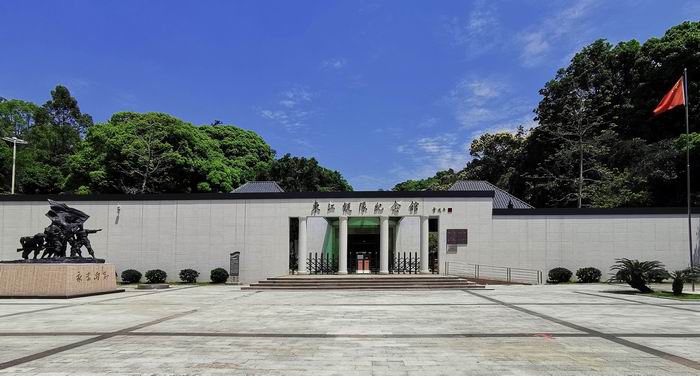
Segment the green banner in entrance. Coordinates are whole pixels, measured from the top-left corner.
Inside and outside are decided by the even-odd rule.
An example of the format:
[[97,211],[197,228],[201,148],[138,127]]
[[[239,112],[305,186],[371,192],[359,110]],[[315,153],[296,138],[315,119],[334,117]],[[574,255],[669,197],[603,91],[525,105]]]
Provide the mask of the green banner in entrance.
[[348,218],[348,228],[371,228],[379,226],[379,217],[361,217],[357,218]]

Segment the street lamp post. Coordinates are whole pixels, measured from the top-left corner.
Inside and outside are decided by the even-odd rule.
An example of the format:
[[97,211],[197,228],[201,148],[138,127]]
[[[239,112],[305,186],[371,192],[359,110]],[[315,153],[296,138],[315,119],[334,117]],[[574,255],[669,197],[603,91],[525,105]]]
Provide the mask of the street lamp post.
[[14,194],[15,186],[15,180],[16,160],[16,156],[17,144],[27,144],[27,142],[14,136],[12,137],[2,137],[3,140],[13,143],[13,158],[12,173],[11,190],[11,194]]

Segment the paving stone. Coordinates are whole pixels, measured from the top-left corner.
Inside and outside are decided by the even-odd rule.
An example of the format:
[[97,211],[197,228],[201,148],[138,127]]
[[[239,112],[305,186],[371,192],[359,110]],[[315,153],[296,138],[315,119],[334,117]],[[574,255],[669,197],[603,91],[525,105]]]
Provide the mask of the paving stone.
[[[601,284],[571,286],[500,286],[473,294],[461,291],[288,291],[262,292],[242,291],[234,286],[177,287],[159,292],[141,292],[130,289],[123,294],[47,302],[42,300],[0,301],[0,363],[94,338],[92,342],[0,370],[0,374],[25,375],[354,375],[453,375],[457,374],[506,375],[692,375],[700,372],[692,368],[700,359],[694,350],[700,345],[700,330],[693,323],[700,317],[700,304],[602,292],[626,288]],[[670,356],[658,356],[657,349]],[[626,334],[619,342],[611,340]]]

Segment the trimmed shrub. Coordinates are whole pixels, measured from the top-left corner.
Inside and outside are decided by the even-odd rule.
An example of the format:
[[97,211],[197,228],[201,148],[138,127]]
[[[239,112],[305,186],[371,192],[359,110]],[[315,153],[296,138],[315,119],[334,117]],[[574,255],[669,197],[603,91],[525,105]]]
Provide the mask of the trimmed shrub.
[[196,283],[196,279],[199,277],[199,273],[195,270],[191,269],[184,269],[180,271],[179,276],[181,281],[187,283]]
[[593,267],[588,267],[584,268],[579,268],[576,273],[577,278],[580,283],[592,283],[599,282],[602,276],[602,272],[598,269]]
[[142,275],[139,271],[132,269],[126,269],[128,270],[124,270],[121,274],[121,279],[123,283],[130,284],[137,283],[141,280],[142,276]]
[[158,269],[153,269],[155,270],[150,270],[145,273],[145,277],[149,283],[163,283],[165,282],[167,277],[167,273],[165,271]]
[[225,269],[221,268],[216,268],[212,270],[211,269],[210,278],[212,283],[224,283],[228,280],[229,276],[229,274]]
[[561,267],[557,267],[550,270],[548,274],[549,279],[548,282],[551,283],[562,283],[569,282],[572,276],[572,272],[565,268]]

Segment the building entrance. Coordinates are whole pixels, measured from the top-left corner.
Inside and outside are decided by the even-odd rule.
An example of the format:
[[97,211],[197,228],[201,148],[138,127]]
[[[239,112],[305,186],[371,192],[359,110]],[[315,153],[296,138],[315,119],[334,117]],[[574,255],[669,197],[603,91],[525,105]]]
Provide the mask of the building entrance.
[[375,273],[379,271],[379,254],[380,238],[379,234],[348,234],[348,268],[350,273]]

